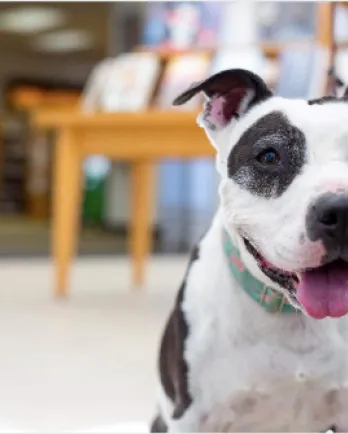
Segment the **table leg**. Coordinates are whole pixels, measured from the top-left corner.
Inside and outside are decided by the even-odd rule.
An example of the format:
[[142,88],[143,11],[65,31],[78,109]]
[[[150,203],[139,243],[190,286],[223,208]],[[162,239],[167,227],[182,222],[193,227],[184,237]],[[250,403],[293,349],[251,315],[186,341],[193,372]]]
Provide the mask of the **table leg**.
[[66,295],[68,291],[68,279],[70,263],[76,250],[77,236],[79,228],[80,207],[82,194],[82,188],[81,183],[82,177],[81,158],[79,153],[79,149],[71,131],[67,130],[62,130],[59,135],[55,151],[53,197],[52,246],[55,270],[55,289],[56,295],[61,297]]
[[130,248],[133,270],[133,283],[138,286],[144,284],[144,269],[146,260],[151,248],[152,243],[151,236],[151,218],[153,209],[154,175],[154,167],[151,163],[145,162],[134,162],[131,167],[132,201],[132,213],[130,239]]

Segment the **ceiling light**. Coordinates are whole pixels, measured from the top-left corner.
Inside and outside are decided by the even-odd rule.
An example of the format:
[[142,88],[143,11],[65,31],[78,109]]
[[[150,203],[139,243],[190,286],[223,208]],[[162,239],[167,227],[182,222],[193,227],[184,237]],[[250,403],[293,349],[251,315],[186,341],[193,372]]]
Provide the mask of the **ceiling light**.
[[42,35],[36,38],[33,45],[37,50],[47,52],[64,52],[79,51],[83,50],[88,49],[92,46],[93,42],[92,36],[88,33],[82,30],[64,30]]
[[13,9],[0,13],[0,31],[4,31],[18,33],[35,33],[50,29],[64,24],[66,20],[65,14],[60,10],[53,8],[29,7],[25,7],[21,8]]

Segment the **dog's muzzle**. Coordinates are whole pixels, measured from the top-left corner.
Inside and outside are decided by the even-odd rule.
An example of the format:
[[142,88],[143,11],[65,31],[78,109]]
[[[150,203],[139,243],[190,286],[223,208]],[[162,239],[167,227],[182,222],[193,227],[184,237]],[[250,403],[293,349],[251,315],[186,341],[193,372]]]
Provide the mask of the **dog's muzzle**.
[[306,218],[306,226],[308,238],[313,242],[319,242],[323,244],[325,251],[321,266],[313,269],[303,270],[296,293],[297,298],[311,316],[319,319],[327,316],[338,317],[348,314],[348,194],[338,193],[326,193],[318,197],[309,208]]
[[341,194],[325,193],[318,198],[310,207],[306,219],[306,225],[308,237],[312,242],[321,241],[325,247],[328,259],[335,259],[339,256],[348,261],[348,194]]

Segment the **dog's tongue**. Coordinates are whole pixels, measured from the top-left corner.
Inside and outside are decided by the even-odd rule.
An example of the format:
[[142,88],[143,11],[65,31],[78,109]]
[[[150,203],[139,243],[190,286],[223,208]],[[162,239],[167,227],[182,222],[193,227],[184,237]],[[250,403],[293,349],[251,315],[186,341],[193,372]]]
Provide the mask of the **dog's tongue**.
[[296,294],[298,300],[306,310],[309,315],[317,319],[321,319],[328,316],[333,317],[339,317],[348,313],[348,268],[347,264],[338,262],[310,271],[304,272],[301,277],[301,280],[298,286]]

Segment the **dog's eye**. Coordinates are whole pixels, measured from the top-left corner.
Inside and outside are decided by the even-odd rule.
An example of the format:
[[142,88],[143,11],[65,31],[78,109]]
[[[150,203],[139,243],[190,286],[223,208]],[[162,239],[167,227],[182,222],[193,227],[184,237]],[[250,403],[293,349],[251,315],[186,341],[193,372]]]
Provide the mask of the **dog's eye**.
[[269,166],[276,165],[280,160],[279,154],[273,149],[268,149],[264,150],[257,155],[256,159],[262,164],[266,166]]

